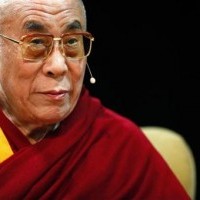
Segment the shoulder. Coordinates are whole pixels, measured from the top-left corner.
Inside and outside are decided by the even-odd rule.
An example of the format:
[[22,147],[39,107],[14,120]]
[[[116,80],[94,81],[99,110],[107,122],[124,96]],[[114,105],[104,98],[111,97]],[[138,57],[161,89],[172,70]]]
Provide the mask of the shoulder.
[[142,146],[148,143],[147,147],[149,144],[149,142],[143,132],[139,125],[135,122],[127,117],[120,114],[115,111],[108,108],[104,107],[98,115],[95,120],[93,127],[106,137],[113,138],[116,140],[118,138],[122,143],[122,141],[126,141],[127,145],[129,143],[135,143],[139,144],[140,147],[142,142],[144,144]]

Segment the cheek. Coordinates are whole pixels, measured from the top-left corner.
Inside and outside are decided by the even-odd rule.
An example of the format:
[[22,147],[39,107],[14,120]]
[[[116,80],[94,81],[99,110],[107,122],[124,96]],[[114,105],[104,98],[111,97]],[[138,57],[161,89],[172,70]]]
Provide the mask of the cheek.
[[83,82],[85,73],[85,62],[83,59],[82,61],[74,63],[70,65],[67,66],[71,66],[69,68],[70,72],[71,80],[73,92],[71,98],[71,100],[72,104],[76,103],[80,94],[82,87]]
[[1,62],[3,63],[1,67],[0,75],[0,79],[2,88],[1,87],[1,92],[2,94],[4,90],[4,96],[10,101],[15,101],[12,99],[16,99],[16,97],[22,97],[20,98],[27,97],[27,96],[29,92],[30,82],[31,84],[31,79],[33,72],[26,66],[18,59],[9,59],[5,60],[4,58],[5,62]]
[[82,83],[85,73],[85,61],[83,60],[84,61],[80,61],[71,65],[71,70],[70,68],[72,81],[74,84],[78,84],[78,85]]
[[22,59],[21,53],[21,49],[19,44],[14,43],[10,41],[5,41],[3,44],[2,53],[2,57],[4,65],[5,64],[11,63],[15,63],[16,60],[18,60]]
[[22,104],[18,102],[21,102],[20,93],[24,93],[22,89],[18,85],[14,84],[17,82],[12,79],[8,79],[4,78],[6,79],[1,80],[0,94],[1,102],[2,106],[9,110],[15,110],[19,108],[21,106],[17,106],[20,105]]
[[[7,59],[5,55],[2,61],[2,69],[5,79],[11,79],[10,81],[11,85],[14,81],[16,85],[14,86],[16,86],[20,84],[22,85],[25,84],[26,81],[31,79],[37,72],[38,67],[31,63],[31,64],[27,62],[27,63],[23,61],[22,57],[20,52],[16,53],[13,52],[9,54],[6,54],[7,55]],[[9,57],[8,59],[8,55],[12,58],[10,59]]]
[[[14,76],[11,74],[4,77],[6,78],[3,79],[2,83],[3,91],[5,92],[6,98],[10,101],[15,101],[21,97],[26,96],[27,94],[26,89],[28,86],[28,84],[26,83],[22,83],[18,77]],[[10,78],[7,78],[5,77],[9,77]]]

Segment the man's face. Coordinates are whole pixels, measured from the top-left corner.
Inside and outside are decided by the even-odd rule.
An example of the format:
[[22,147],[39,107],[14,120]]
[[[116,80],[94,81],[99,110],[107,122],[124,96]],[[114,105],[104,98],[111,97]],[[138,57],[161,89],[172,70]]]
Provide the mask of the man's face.
[[[65,59],[61,52],[58,41],[54,43],[54,47],[51,53],[47,59],[35,62],[29,61],[25,61],[22,56],[20,45],[5,39],[0,38],[2,48],[1,51],[0,78],[0,94],[1,102],[5,111],[13,120],[22,125],[26,124],[33,125],[38,124],[38,126],[57,122],[63,119],[69,115],[75,106],[79,97],[82,86],[84,76],[86,59],[83,59],[74,61]],[[9,6],[8,15],[5,22],[6,26],[3,32],[3,34],[15,39],[18,40],[24,35],[34,33],[38,33],[51,34],[55,37],[60,37],[63,33],[72,32],[76,29],[82,31],[85,23],[79,4],[73,0],[55,0],[51,1],[45,0],[30,0],[26,1],[22,0],[16,0],[13,4]]]

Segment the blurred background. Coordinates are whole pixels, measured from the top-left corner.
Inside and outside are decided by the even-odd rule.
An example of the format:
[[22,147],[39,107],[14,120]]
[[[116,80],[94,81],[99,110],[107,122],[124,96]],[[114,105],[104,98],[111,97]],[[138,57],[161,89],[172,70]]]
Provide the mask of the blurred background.
[[92,52],[88,60],[91,70],[97,81],[93,86],[89,82],[89,73],[86,72],[85,84],[90,90],[92,94],[100,98],[103,104],[111,108],[133,120],[140,126],[146,126],[151,125],[169,128],[178,132],[183,136],[190,146],[194,154],[197,170],[197,199],[200,199],[200,191],[198,190],[200,179],[198,169],[200,169],[199,141],[200,123],[200,34],[200,1],[174,1],[146,2],[136,3],[131,1],[127,2],[119,1],[99,1],[85,0],[88,20],[88,31],[94,35],[95,39],[93,46]]

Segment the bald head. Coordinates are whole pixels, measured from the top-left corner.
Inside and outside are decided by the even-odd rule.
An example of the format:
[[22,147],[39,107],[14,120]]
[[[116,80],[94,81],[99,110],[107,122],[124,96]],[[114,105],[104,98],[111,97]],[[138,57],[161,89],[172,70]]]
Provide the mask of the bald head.
[[[0,0],[0,32],[2,32],[4,27],[4,25],[9,25],[9,22],[16,18],[15,13],[18,13],[23,6],[24,8],[24,6],[34,2],[34,3],[39,5],[40,4],[48,5],[48,4],[50,1],[48,0]],[[55,6],[59,2],[63,4],[69,4],[73,2],[75,4],[79,7],[84,20],[84,27],[82,28],[86,29],[86,12],[85,7],[82,0],[51,0],[51,4],[51,5],[55,4]]]

